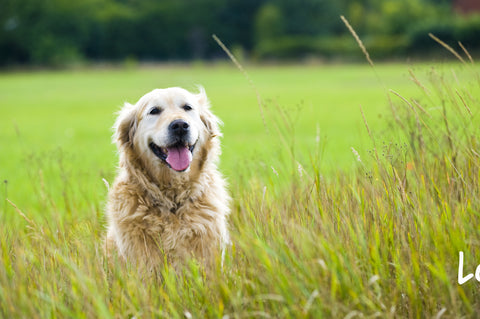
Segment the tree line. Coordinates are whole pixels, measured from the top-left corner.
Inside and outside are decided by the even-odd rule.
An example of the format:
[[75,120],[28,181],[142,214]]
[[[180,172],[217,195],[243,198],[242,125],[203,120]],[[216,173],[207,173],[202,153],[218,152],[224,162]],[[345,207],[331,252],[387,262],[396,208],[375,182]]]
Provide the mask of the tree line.
[[294,59],[311,56],[326,58],[349,58],[358,54],[358,49],[339,17],[344,15],[362,38],[371,52],[385,58],[429,54],[436,45],[427,37],[430,31],[446,42],[455,45],[457,41],[462,41],[463,45],[473,51],[480,49],[480,15],[461,16],[453,12],[451,0],[105,0],[0,0],[0,65],[61,65],[83,60],[104,61],[121,61],[128,59],[147,61],[173,60],[212,59],[225,55],[210,36],[215,34],[238,53],[253,59]]

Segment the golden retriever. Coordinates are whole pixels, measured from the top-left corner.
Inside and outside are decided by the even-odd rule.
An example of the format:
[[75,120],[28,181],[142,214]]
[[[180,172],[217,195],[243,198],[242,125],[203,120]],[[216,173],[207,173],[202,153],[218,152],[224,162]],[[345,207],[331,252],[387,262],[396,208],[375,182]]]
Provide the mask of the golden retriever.
[[109,191],[107,207],[108,228],[106,239],[106,245],[109,252],[115,250],[126,261],[148,270],[154,270],[166,261],[176,267],[182,265],[187,258],[194,257],[209,266],[229,242],[229,236],[226,219],[229,213],[229,198],[224,180],[216,167],[220,153],[220,142],[219,119],[212,114],[204,89],[200,88],[199,93],[195,94],[181,88],[155,89],[143,96],[135,105],[126,103],[120,112],[114,126],[114,137],[119,153],[118,175]]

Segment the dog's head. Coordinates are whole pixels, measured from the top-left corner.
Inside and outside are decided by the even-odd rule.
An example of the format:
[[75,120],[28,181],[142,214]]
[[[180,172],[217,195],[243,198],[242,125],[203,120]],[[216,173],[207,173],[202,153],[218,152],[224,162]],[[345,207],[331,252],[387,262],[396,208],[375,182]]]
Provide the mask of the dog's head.
[[120,153],[130,154],[130,158],[125,158],[126,160],[141,159],[145,165],[153,167],[157,170],[163,170],[167,169],[177,173],[188,172],[196,159],[205,160],[205,148],[210,145],[213,138],[220,135],[218,124],[220,120],[211,113],[205,91],[201,87],[198,94],[193,94],[181,88],[169,88],[165,89],[157,89],[145,95],[134,105],[126,103],[120,112],[114,127],[115,131],[114,138]]

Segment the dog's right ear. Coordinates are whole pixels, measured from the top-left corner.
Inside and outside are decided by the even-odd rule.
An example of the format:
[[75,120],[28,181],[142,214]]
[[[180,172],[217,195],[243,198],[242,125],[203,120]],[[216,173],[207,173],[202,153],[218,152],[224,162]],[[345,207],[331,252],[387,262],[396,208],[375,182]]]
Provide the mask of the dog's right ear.
[[118,116],[113,128],[114,130],[113,140],[116,143],[118,148],[133,148],[133,138],[135,134],[137,127],[138,122],[137,117],[135,105],[125,103],[125,104],[118,114]]

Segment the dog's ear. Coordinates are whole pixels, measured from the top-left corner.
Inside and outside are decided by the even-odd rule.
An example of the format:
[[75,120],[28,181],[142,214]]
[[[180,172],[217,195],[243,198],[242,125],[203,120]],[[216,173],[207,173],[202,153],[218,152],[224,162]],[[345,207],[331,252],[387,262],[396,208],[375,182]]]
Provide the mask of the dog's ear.
[[208,99],[205,91],[203,87],[199,86],[199,92],[196,96],[198,102],[201,107],[200,116],[201,120],[205,126],[211,137],[221,136],[221,133],[219,127],[222,123],[220,119],[215,116],[210,110],[210,103]]
[[113,140],[116,142],[118,147],[131,148],[133,145],[133,138],[135,134],[137,127],[137,117],[135,105],[125,103],[125,104],[118,114],[118,116],[113,128],[114,132]]

